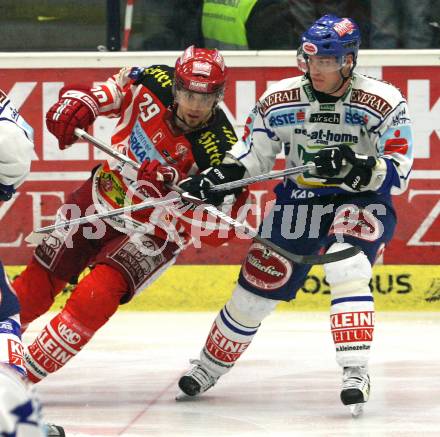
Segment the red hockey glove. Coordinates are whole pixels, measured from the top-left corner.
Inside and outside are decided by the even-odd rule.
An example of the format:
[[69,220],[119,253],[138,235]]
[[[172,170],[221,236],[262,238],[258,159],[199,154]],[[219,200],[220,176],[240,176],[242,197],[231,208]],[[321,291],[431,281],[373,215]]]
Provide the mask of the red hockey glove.
[[50,108],[46,115],[46,124],[48,129],[58,140],[60,149],[63,150],[75,142],[77,138],[74,133],[74,129],[78,127],[84,129],[94,122],[99,113],[99,107],[97,98],[92,93],[89,89],[81,87],[74,89],[64,87],[60,92],[60,100]]
[[151,161],[144,161],[138,171],[137,179],[140,187],[142,189],[149,195],[155,197],[159,195],[164,195],[170,191],[169,186],[176,184],[183,178],[186,177],[181,171],[173,167],[163,165],[157,160],[153,160]]

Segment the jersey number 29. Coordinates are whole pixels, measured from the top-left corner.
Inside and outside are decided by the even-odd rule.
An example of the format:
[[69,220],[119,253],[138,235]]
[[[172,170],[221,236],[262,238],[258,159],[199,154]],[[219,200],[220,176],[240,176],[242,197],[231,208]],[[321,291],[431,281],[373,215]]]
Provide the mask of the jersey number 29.
[[145,102],[140,103],[139,106],[140,116],[142,120],[142,121],[146,122],[148,121],[156,115],[160,113],[160,108],[157,104],[153,102],[153,99],[150,94],[144,92],[143,97],[145,98]]

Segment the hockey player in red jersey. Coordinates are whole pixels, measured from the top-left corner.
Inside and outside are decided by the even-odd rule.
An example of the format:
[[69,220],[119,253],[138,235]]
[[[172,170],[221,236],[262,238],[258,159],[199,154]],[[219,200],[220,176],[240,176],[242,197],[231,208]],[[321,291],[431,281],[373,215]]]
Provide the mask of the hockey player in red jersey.
[[[99,115],[119,118],[112,139],[112,146],[141,165],[137,174],[127,174],[121,162],[106,162],[92,170],[92,175],[81,187],[69,195],[65,205],[75,205],[85,215],[95,211],[112,210],[131,203],[139,203],[147,197],[159,197],[168,193],[170,184],[177,184],[188,176],[215,167],[220,181],[229,170],[236,171],[236,167],[222,163],[225,153],[236,141],[234,130],[218,103],[223,99],[227,73],[223,58],[219,51],[190,47],[186,49],[173,68],[163,65],[154,65],[147,68],[124,68],[105,82],[93,87],[73,85],[64,87],[59,93],[59,101],[50,108],[46,116],[47,127],[58,139],[60,148],[64,149],[76,141],[75,128],[87,129]],[[173,264],[179,253],[191,239],[191,209],[169,229],[166,214],[154,218],[155,214],[146,210],[135,213],[129,218],[122,216],[106,219],[103,236],[88,236],[84,225],[67,240],[65,230],[55,230],[36,248],[33,259],[13,284],[22,306],[21,319],[24,327],[47,311],[67,283],[76,281],[80,273],[89,265],[92,269],[78,284],[65,306],[48,324],[24,354],[29,377],[35,383],[62,367],[85,346],[97,330],[107,322],[120,305],[127,302]],[[245,195],[218,195],[218,205],[230,202],[234,214]],[[225,241],[224,233],[214,232],[206,240],[207,244],[218,245]],[[136,232],[133,228],[148,225],[148,231]],[[62,207],[59,214],[69,216]]]

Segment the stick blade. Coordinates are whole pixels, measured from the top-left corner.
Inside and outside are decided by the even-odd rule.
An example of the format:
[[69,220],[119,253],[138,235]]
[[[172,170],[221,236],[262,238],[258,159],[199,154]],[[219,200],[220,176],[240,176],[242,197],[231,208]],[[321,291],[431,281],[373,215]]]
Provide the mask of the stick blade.
[[303,255],[300,263],[305,264],[319,265],[336,262],[352,257],[356,255],[361,252],[361,248],[357,246],[355,246],[336,252],[328,254],[318,255]]

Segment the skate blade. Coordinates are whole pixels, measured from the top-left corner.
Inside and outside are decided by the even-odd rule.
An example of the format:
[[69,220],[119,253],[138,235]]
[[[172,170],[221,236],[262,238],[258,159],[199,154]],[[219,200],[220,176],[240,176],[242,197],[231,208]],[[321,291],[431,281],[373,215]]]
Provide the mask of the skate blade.
[[359,403],[357,404],[353,404],[348,406],[350,410],[352,417],[359,417],[363,412],[364,403]]
[[198,399],[198,396],[190,396],[181,391],[179,391],[175,397],[175,400],[178,402],[183,402],[194,401]]

